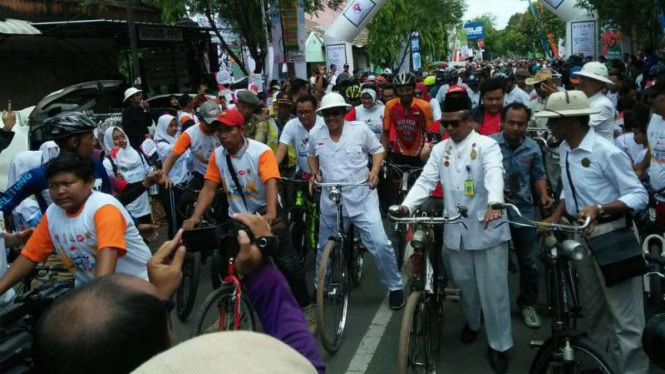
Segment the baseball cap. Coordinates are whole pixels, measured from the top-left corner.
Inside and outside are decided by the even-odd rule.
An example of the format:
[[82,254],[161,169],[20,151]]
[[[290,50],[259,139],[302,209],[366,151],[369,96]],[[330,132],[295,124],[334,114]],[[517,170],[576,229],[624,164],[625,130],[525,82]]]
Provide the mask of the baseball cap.
[[248,90],[242,90],[237,93],[237,100],[240,102],[247,104],[251,106],[259,106],[261,103],[257,95],[254,93]]
[[198,110],[199,115],[205,120],[205,122],[209,124],[216,120],[221,113],[219,105],[211,101],[207,101],[200,106]]
[[570,76],[569,78],[571,83],[575,84],[579,84],[580,80],[579,76],[576,73],[580,72],[583,69],[579,66],[574,66],[570,71]]
[[236,109],[232,109],[225,112],[222,112],[214,121],[220,122],[224,125],[230,127],[240,127],[244,125],[245,119],[243,115]]
[[665,93],[665,79],[662,79],[657,81],[649,87],[645,89],[642,93],[649,96],[654,96]]

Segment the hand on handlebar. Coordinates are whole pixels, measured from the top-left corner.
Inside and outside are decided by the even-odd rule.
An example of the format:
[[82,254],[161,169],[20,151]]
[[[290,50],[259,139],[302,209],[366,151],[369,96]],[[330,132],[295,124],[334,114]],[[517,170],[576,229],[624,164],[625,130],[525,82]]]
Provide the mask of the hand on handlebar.
[[316,181],[320,183],[322,182],[322,178],[320,174],[316,173],[318,174],[313,174],[309,182],[309,191],[311,196],[314,196],[315,192],[316,192],[320,191],[320,187],[315,185],[314,181],[316,177]]
[[182,229],[186,230],[190,230],[194,228],[195,228],[196,225],[201,222],[201,219],[197,217],[190,217],[190,218],[184,221],[182,227]]
[[163,173],[161,176],[160,184],[163,184],[165,189],[169,189],[173,186],[173,182],[172,181],[166,173]]
[[405,206],[400,206],[394,205],[389,207],[388,214],[394,217],[404,217],[409,216],[409,209]]
[[367,179],[370,186],[370,189],[374,189],[378,184],[379,180],[378,174],[371,172],[367,174]]
[[502,217],[502,210],[498,209],[493,209],[493,207],[492,206],[488,206],[488,208],[486,212],[483,220],[484,228],[487,229],[489,222],[501,219]]
[[595,229],[596,221],[599,215],[599,208],[595,205],[589,205],[578,212],[576,219],[577,223],[584,224],[587,217],[589,217],[591,222],[586,230],[588,235],[592,234]]
[[548,195],[547,195],[543,197],[542,196],[540,203],[543,208],[548,209],[553,206],[554,200],[554,199]]

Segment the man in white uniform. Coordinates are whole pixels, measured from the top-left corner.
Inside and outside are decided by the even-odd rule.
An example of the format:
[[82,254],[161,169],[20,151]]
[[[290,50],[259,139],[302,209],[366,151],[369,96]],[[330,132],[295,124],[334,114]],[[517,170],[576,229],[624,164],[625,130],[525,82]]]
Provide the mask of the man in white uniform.
[[582,70],[573,74],[580,77],[580,82],[578,87],[588,98],[589,103],[592,108],[599,108],[598,112],[590,116],[591,120],[589,126],[593,128],[595,133],[613,142],[614,138],[614,122],[616,114],[615,106],[609,98],[605,95],[604,90],[607,85],[614,84],[609,78],[607,67],[603,64],[599,62],[589,62],[583,66]]
[[421,175],[400,207],[401,214],[412,214],[430,195],[440,180],[444,190],[444,215],[456,216],[458,206],[468,207],[468,217],[463,219],[465,225],[448,225],[444,231],[444,246],[449,255],[453,279],[462,291],[462,305],[467,322],[462,329],[460,340],[467,345],[475,340],[481,326],[481,313],[484,318],[489,345],[488,354],[490,363],[495,373],[506,373],[508,369],[508,358],[505,352],[513,346],[511,327],[510,305],[507,274],[509,227],[498,222],[491,222],[502,219],[502,211],[490,209],[490,204],[504,202],[503,156],[497,141],[474,132],[470,115],[471,105],[466,93],[452,92],[446,95],[446,106],[441,123],[442,127],[446,128],[450,137],[434,146],[430,157]]
[[[323,182],[360,182],[367,179],[371,186],[347,187],[342,189],[342,197],[344,201],[344,225],[352,223],[359,231],[362,242],[374,257],[383,285],[390,291],[389,302],[391,310],[403,308],[404,300],[402,279],[398,270],[393,247],[385,232],[379,208],[378,194],[375,188],[378,183],[378,177],[385,152],[380,142],[367,125],[357,122],[346,122],[344,117],[351,105],[347,104],[342,96],[336,93],[330,93],[325,96],[318,111],[323,116],[326,126],[314,128],[310,133],[308,148],[308,161],[312,177],[310,185],[313,189],[313,179]],[[322,253],[330,235],[336,231],[336,205],[330,199],[325,188],[321,194],[320,209],[320,222],[316,269],[315,274],[318,274],[318,268]],[[372,162],[372,171],[367,168],[370,154]]]
[[590,118],[601,109],[591,107],[587,98],[581,90],[551,94],[544,111],[535,115],[540,117],[549,118],[548,125],[557,139],[564,140],[560,147],[561,171],[563,190],[560,203],[555,213],[545,221],[558,222],[565,212],[581,221],[590,216],[592,224],[585,237],[587,246],[594,252],[575,264],[579,278],[580,303],[584,314],[580,331],[586,331],[597,347],[609,347],[611,353],[606,356],[622,374],[647,374],[649,365],[648,360],[642,349],[641,335],[645,325],[643,302],[642,277],[632,272],[624,274],[625,279],[610,284],[598,265],[602,254],[613,252],[612,266],[632,269],[632,264],[616,260],[620,258],[628,259],[641,251],[634,235],[632,221],[628,215],[645,208],[648,201],[648,194],[633,171],[629,158],[612,143],[593,131]]

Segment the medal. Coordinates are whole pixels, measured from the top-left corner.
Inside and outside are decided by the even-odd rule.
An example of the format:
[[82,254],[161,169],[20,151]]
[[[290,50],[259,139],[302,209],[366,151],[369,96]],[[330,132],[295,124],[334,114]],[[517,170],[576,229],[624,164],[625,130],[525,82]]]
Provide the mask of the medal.
[[447,167],[449,166],[449,161],[447,160],[445,161],[444,162],[444,166]]
[[471,159],[471,160],[475,160],[477,157],[477,152],[474,147],[474,150],[473,148],[470,155]]
[[583,158],[581,162],[582,166],[586,168],[590,167],[591,163],[590,159],[586,158]]
[[475,181],[470,179],[468,179],[464,181],[464,193],[466,197],[471,197],[475,196]]

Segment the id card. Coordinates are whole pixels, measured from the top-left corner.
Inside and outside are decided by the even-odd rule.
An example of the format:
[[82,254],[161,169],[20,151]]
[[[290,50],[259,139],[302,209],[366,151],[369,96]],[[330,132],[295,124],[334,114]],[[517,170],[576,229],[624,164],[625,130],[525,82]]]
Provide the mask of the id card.
[[476,196],[475,195],[475,184],[474,180],[468,179],[464,181],[464,190],[465,196],[470,197]]

